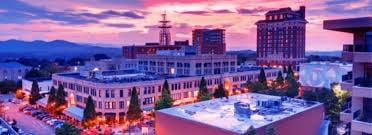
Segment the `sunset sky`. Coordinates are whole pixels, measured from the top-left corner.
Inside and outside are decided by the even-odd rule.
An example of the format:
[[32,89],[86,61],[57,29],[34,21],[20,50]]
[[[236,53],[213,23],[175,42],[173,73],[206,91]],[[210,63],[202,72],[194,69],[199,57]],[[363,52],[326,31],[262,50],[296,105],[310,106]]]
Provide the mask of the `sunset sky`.
[[173,27],[171,30],[172,34],[172,41],[179,40],[191,39],[191,33],[193,28],[222,28],[226,29],[226,40],[228,50],[234,50],[251,49],[255,50],[256,46],[256,27],[254,23],[258,20],[263,19],[265,13],[269,10],[287,7],[297,10],[301,4],[306,6],[306,18],[308,21],[306,33],[306,50],[313,50],[325,51],[336,50],[341,50],[343,44],[348,43],[352,43],[352,38],[350,34],[328,31],[322,29],[322,21],[328,19],[350,18],[368,16],[372,16],[372,0],[0,0],[0,40],[17,39],[30,41],[35,40],[44,40],[48,41],[52,40],[59,39],[82,43],[98,43],[118,47],[125,45],[140,45],[146,42],[157,42],[159,30],[156,26],[160,18],[160,14],[166,11]]

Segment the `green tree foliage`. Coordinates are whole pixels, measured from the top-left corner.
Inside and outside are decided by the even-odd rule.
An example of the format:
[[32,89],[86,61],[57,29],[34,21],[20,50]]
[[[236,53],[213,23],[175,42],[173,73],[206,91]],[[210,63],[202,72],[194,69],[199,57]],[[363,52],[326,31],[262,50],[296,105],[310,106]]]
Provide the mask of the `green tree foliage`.
[[290,79],[295,79],[294,72],[295,71],[293,71],[291,66],[288,66],[288,69],[286,79],[288,81],[290,81]]
[[95,125],[94,121],[96,118],[96,114],[94,102],[91,96],[89,96],[87,100],[86,105],[84,110],[82,122],[85,127],[89,127]]
[[283,72],[286,73],[287,73],[287,69],[286,66],[283,66]]
[[169,85],[167,80],[165,80],[163,84],[161,96],[159,100],[157,102],[156,100],[155,106],[155,110],[158,110],[172,107],[173,103],[173,100],[170,95]]
[[294,98],[293,97],[299,96],[298,95],[300,84],[300,83],[296,81],[298,80],[293,79],[289,79],[288,84],[287,90],[286,92],[286,96]]
[[58,87],[56,95],[56,105],[58,106],[62,106],[67,104],[66,97],[67,96],[65,91],[63,85],[60,84]]
[[325,111],[326,115],[330,118],[331,123],[329,127],[331,129],[329,130],[331,134],[335,133],[336,126],[340,121],[339,119],[341,110],[343,105],[345,104],[346,98],[350,95],[349,93],[337,94],[337,91],[332,89],[328,89],[324,88],[325,89],[322,89],[314,91],[305,91],[303,97],[303,99],[313,101],[317,101],[323,103],[324,103]]
[[0,93],[3,94],[8,94],[10,92],[15,92],[17,88],[18,87],[16,82],[10,80],[6,80],[1,82],[0,83]]
[[63,113],[62,112],[67,106],[66,96],[67,96],[63,86],[60,84],[58,87],[58,88],[55,95],[56,95],[55,98],[55,106],[52,108],[54,108],[52,112],[56,113],[57,114]]
[[244,133],[242,134],[245,135],[257,135],[256,130],[253,126],[250,126],[248,130]]
[[277,77],[275,81],[276,84],[280,86],[284,85],[284,79],[281,71],[279,71]]
[[265,90],[269,88],[264,84],[257,81],[258,82],[252,82],[254,83],[249,82],[248,87],[248,89],[252,92],[257,93],[261,93]]
[[60,72],[58,66],[56,64],[52,63],[48,63],[42,66],[44,67],[41,68],[41,72],[42,72],[44,77],[50,77],[52,74]]
[[40,91],[38,84],[36,81],[33,81],[30,94],[29,102],[31,105],[35,105],[37,100],[39,100],[41,98]]
[[260,71],[258,78],[258,82],[259,82],[265,85],[266,87],[267,85],[267,81],[265,72],[263,68],[261,68]]
[[265,131],[265,135],[276,135],[276,132],[273,126],[271,125],[270,125],[266,127]]
[[52,86],[49,93],[47,104],[47,110],[52,113],[55,113],[53,112],[55,108],[54,109],[56,102],[56,98],[57,100],[56,94],[57,90],[53,87],[55,86]]
[[106,59],[110,59],[110,57],[105,54],[95,54],[94,56],[93,54],[94,60],[98,61],[99,60]]
[[40,71],[36,69],[32,69],[26,73],[25,78],[33,78],[44,77],[45,75]]
[[220,84],[219,84],[217,88],[215,90],[213,95],[215,98],[219,98],[226,97],[227,96],[227,92],[225,91],[222,83]]
[[72,125],[68,123],[65,122],[61,127],[56,129],[55,132],[56,135],[80,135],[80,130]]
[[133,87],[133,89],[131,91],[131,95],[129,107],[127,112],[127,116],[126,116],[128,121],[131,122],[133,122],[140,119],[142,116],[142,111],[140,107],[139,102],[138,95],[135,87]]
[[207,87],[206,81],[204,77],[202,77],[199,85],[199,91],[197,96],[197,100],[200,101],[210,100],[211,99],[211,95],[210,95],[208,90]]

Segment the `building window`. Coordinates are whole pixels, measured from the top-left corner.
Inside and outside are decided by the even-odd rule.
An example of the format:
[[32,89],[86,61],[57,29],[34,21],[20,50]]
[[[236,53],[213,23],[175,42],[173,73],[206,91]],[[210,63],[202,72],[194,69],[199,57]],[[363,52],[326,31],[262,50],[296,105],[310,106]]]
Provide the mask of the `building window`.
[[111,97],[110,96],[109,90],[106,90],[105,93],[105,97],[107,98]]
[[111,98],[115,98],[115,91],[113,90],[111,90]]
[[101,109],[102,109],[102,102],[98,102],[98,108]]
[[85,94],[89,94],[89,88],[88,87],[84,87],[84,92]]
[[112,102],[111,110],[112,109],[116,109],[116,102]]
[[110,102],[105,102],[105,109],[110,109]]
[[124,91],[122,90],[120,90],[120,97],[123,97],[124,95]]
[[82,102],[83,100],[81,96],[80,95],[76,95],[76,98],[77,102]]
[[124,101],[119,101],[119,109],[124,109]]
[[91,89],[91,94],[92,96],[96,96],[96,89]]
[[148,97],[150,98],[144,98],[143,105],[152,104],[153,104],[154,100],[153,99],[155,98],[151,97]]

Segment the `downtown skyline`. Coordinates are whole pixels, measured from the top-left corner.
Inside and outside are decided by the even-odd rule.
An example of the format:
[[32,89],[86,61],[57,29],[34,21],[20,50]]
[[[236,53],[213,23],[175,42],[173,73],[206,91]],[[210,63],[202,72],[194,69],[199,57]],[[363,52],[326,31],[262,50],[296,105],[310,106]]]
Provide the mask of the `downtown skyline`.
[[261,1],[257,0],[243,1],[232,1],[220,0],[216,1],[206,0],[143,0],[145,1],[135,0],[128,1],[110,0],[90,0],[68,1],[59,0],[51,2],[47,0],[4,0],[0,6],[0,40],[16,39],[29,41],[34,40],[45,40],[47,41],[59,39],[82,43],[90,43],[113,44],[108,47],[120,47],[126,45],[142,45],[148,42],[158,42],[159,29],[157,27],[162,13],[166,11],[172,26],[171,30],[172,40],[191,40],[192,33],[192,29],[201,28],[221,28],[226,29],[226,42],[228,50],[237,50],[250,49],[255,50],[256,46],[256,27],[255,22],[264,18],[264,14],[269,10],[290,7],[297,10],[300,5],[306,6],[306,18],[308,22],[306,29],[306,50],[311,51],[315,50],[320,51],[342,50],[341,44],[352,43],[352,36],[348,34],[323,30],[323,20],[350,17],[354,18],[371,15],[371,6],[372,2],[367,0],[358,0],[352,1],[346,0],[324,1],[319,0],[311,1],[306,1],[302,0],[296,1],[289,0],[283,1],[277,1],[269,0]]

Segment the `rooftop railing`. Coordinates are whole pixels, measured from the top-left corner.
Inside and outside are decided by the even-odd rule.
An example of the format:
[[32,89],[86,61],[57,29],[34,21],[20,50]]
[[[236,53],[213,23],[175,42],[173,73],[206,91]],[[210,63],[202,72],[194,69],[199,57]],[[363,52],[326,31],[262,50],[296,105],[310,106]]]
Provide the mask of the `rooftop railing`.
[[372,52],[372,46],[364,45],[358,45],[347,44],[343,45],[343,51],[346,52]]
[[362,87],[372,87],[372,76],[369,76],[365,77],[355,78],[354,83],[354,85]]
[[348,72],[348,73],[342,76],[342,81],[345,81],[352,80],[352,72]]
[[357,110],[359,111],[354,112],[353,117],[354,120],[365,122],[370,123],[372,123],[372,118],[370,113],[365,112],[361,110]]
[[348,52],[353,52],[354,48],[354,46],[350,44],[347,44],[343,45],[343,51]]
[[354,47],[354,51],[357,52],[372,52],[372,46],[362,45],[355,45]]

